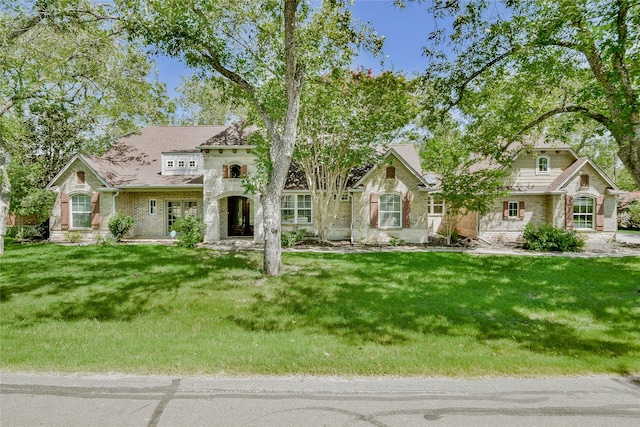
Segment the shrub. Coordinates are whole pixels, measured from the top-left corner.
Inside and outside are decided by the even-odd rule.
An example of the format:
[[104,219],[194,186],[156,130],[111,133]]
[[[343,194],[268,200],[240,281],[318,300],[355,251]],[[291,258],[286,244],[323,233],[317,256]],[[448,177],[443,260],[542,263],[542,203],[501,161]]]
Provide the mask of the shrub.
[[289,232],[281,232],[281,243],[283,247],[288,248],[292,247],[302,241],[306,235],[306,229],[302,229],[295,233]]
[[523,248],[538,251],[549,251],[572,252],[577,252],[581,250],[584,245],[584,241],[580,235],[575,232],[559,228],[554,227],[548,224],[542,224],[538,226],[527,224],[523,236],[526,241]]
[[82,241],[82,234],[76,231],[74,232],[68,232],[65,237],[70,243],[78,243]]
[[180,233],[177,245],[182,247],[193,248],[197,246],[197,244],[204,240],[204,236],[205,226],[202,219],[198,217],[188,216],[178,220],[172,229]]
[[129,232],[134,225],[134,217],[124,215],[119,212],[117,212],[109,221],[108,225],[109,229],[114,237],[116,242],[120,242],[125,235]]

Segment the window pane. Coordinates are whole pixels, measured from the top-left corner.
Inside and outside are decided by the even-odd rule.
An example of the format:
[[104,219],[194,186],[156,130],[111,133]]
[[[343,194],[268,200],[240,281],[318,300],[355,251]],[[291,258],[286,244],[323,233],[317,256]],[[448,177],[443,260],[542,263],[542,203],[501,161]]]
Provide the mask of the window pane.
[[87,228],[91,227],[91,214],[89,213],[73,213],[73,227],[83,227]]
[[594,199],[587,197],[578,197],[574,199],[574,228],[593,228]]
[[298,208],[301,209],[311,209],[311,195],[298,195]]
[[380,227],[400,227],[400,212],[380,212]]

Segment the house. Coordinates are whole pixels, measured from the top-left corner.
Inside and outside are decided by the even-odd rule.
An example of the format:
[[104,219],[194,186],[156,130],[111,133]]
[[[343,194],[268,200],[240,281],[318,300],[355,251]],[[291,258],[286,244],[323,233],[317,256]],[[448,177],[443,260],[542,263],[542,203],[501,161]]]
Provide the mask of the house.
[[[102,157],[78,154],[54,177],[47,187],[58,193],[50,221],[50,241],[68,240],[68,233],[78,233],[86,242],[109,237],[108,220],[116,211],[135,218],[135,224],[127,239],[167,239],[177,219],[188,216],[201,216],[206,226],[205,242],[210,243],[239,238],[262,242],[264,238],[262,227],[263,215],[260,194],[246,194],[243,179],[255,170],[255,148],[248,136],[255,129],[227,126],[166,127],[149,127],[121,139]],[[424,244],[433,232],[439,228],[444,212],[443,202],[433,196],[437,180],[422,171],[419,157],[413,145],[392,145],[382,156],[381,162],[358,171],[352,176],[347,193],[339,202],[339,215],[330,234],[331,239],[349,239],[354,242],[383,243],[396,239]],[[294,163],[282,197],[282,229],[292,231],[304,228],[310,233],[314,233],[314,208],[310,192]]]
[[[77,155],[54,177],[47,187],[58,193],[50,221],[50,241],[64,241],[72,231],[87,241],[110,237],[108,220],[116,211],[134,217],[135,224],[127,239],[168,239],[176,220],[188,216],[201,216],[206,226],[205,242],[213,243],[229,239],[246,239],[261,243],[264,239],[262,227],[263,215],[260,194],[247,194],[242,180],[255,170],[255,147],[248,136],[256,129],[236,126],[157,127],[149,127],[120,139],[103,157]],[[547,223],[583,233],[589,246],[597,246],[614,240],[617,227],[616,209],[617,197],[623,193],[589,158],[581,157],[569,146],[540,142],[514,152],[514,160],[506,169],[505,185],[510,195],[496,202],[488,214],[468,213],[458,225],[459,234],[493,242],[518,242],[526,225]],[[443,201],[437,198],[437,180],[434,174],[423,171],[418,154],[412,144],[390,145],[382,155],[379,163],[354,171],[348,183],[348,191],[339,201],[338,217],[329,235],[330,239],[345,239],[360,243],[386,243],[395,239],[413,243],[423,243],[440,230],[445,212]],[[302,172],[293,163],[282,196],[282,230],[315,232],[313,201]]]
[[604,173],[597,165],[587,157],[581,157],[568,145],[540,141],[513,152],[513,161],[506,169],[505,186],[510,196],[496,201],[492,209],[485,216],[474,213],[467,215],[463,222],[461,234],[478,238],[490,242],[518,242],[527,224],[539,224],[546,223],[569,230],[575,230],[583,234],[587,247],[598,247],[614,241],[617,228],[617,197],[624,193]]

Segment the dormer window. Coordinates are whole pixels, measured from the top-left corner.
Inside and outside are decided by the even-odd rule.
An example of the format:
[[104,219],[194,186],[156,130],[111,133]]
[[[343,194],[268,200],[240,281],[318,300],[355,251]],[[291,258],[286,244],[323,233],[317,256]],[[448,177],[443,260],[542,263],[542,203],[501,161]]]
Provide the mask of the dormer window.
[[241,176],[241,166],[237,165],[232,165],[230,168],[230,177],[233,178],[240,178]]
[[183,160],[178,160],[178,167],[180,168],[184,168],[185,166],[185,161]]
[[548,156],[539,156],[536,160],[536,174],[549,174],[550,172],[550,160]]
[[194,160],[190,160],[189,163],[189,168],[195,168],[196,166],[196,161]]
[[173,168],[174,166],[174,161],[172,160],[167,160],[166,164],[167,168]]

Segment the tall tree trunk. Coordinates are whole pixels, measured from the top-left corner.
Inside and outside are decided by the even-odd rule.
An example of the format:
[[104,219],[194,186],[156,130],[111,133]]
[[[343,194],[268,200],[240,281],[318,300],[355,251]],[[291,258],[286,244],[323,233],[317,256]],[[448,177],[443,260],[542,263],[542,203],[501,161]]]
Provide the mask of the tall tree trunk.
[[269,174],[263,201],[265,244],[263,267],[265,274],[273,276],[282,274],[281,223],[281,198],[287,176],[292,160],[297,132],[297,124],[300,106],[300,99],[304,72],[297,62],[296,47],[297,9],[299,0],[284,0],[285,52],[285,82],[287,97],[287,107],[283,134],[281,138],[268,124],[271,143],[269,154],[272,168]]
[[634,118],[635,122],[630,126],[631,132],[616,134],[614,136],[619,147],[618,156],[633,178],[637,186],[640,186],[640,114],[636,114]]
[[6,233],[6,225],[9,209],[11,192],[11,188],[7,170],[8,165],[11,157],[4,147],[0,146],[0,255],[4,254],[4,240]]

